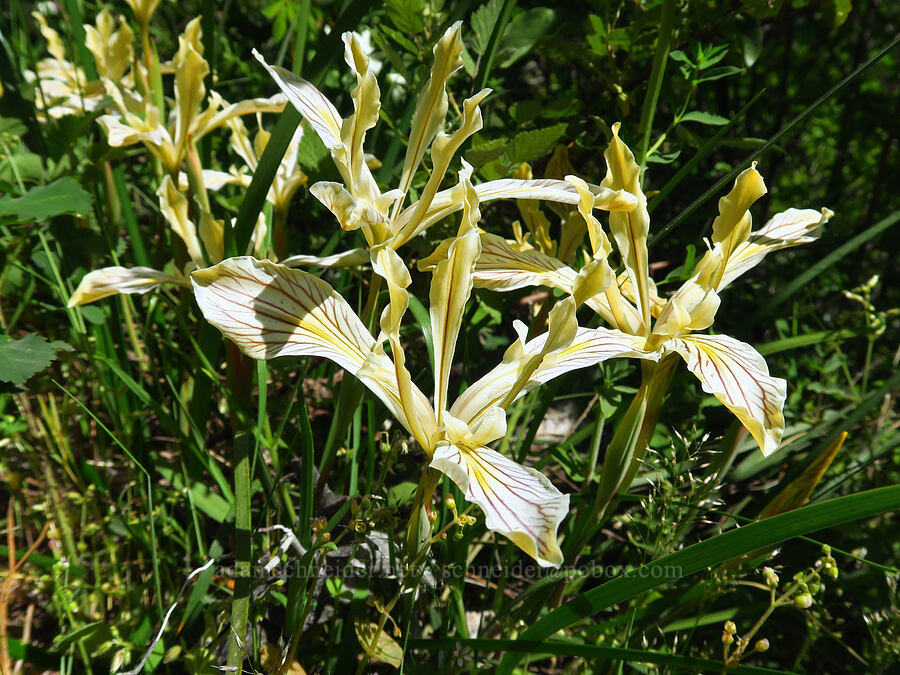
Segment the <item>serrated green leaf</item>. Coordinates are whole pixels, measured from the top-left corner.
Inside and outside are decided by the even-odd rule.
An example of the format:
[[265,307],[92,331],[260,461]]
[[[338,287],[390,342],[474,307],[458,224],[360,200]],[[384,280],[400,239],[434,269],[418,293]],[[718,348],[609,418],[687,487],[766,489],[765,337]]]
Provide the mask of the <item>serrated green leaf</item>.
[[516,135],[508,149],[507,154],[511,164],[515,165],[524,162],[529,162],[547,155],[566,132],[567,125],[563,122],[552,126],[540,129],[523,132]]
[[14,199],[8,196],[0,200],[0,219],[12,219],[20,221],[39,220],[62,214],[87,214],[91,208],[92,200],[90,194],[86,192],[73,177],[63,177],[47,185],[34,187],[22,196]]
[[722,126],[728,124],[729,120],[727,118],[717,115],[700,111],[692,111],[687,113],[680,118],[680,122],[696,122],[700,124],[716,126]]
[[470,44],[472,51],[479,55],[483,55],[486,50],[493,30],[502,8],[502,0],[491,0],[480,7],[472,14],[471,19],[472,34],[470,38]]
[[425,6],[424,0],[386,0],[385,5],[388,15],[390,19],[397,29],[405,33],[415,34],[421,32],[424,27],[422,16]]
[[503,155],[509,143],[509,139],[503,138],[498,138],[488,142],[472,146],[465,154],[466,161],[470,163],[476,169]]
[[318,172],[318,168],[321,161],[329,155],[329,151],[316,133],[314,133],[304,122],[304,133],[298,145],[298,162],[303,169],[309,173],[314,173]]
[[0,380],[20,385],[37,373],[47,368],[56,357],[56,351],[71,351],[72,347],[65,342],[57,341],[50,343],[42,336],[30,333],[20,339],[16,340],[4,335],[0,335]]
[[[385,24],[379,26],[381,32],[388,36],[409,53],[414,55],[419,52],[415,44],[399,31]],[[402,62],[397,63],[397,59],[389,58],[394,66],[408,82],[410,79]],[[373,37],[380,46],[384,43],[374,32]]]

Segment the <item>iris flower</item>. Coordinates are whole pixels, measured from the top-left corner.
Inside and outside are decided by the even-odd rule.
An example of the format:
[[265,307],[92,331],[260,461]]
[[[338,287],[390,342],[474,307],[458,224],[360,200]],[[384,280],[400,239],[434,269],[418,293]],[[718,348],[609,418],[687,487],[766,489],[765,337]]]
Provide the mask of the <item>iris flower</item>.
[[[429,79],[419,94],[398,186],[383,193],[372,175],[364,148],[365,135],[378,122],[380,107],[380,90],[359,36],[349,32],[344,34],[345,60],[356,76],[356,87],[352,90],[353,113],[342,119],[335,106],[312,84],[281,68],[268,65],[260,54],[253,52],[329,150],[343,182],[320,181],[309,189],[334,215],[343,229],[361,231],[367,246],[324,258],[301,254],[283,262],[290,265],[313,264],[323,266],[355,265],[372,260],[373,252],[383,244],[396,250],[436,222],[462,208],[464,199],[459,187],[440,189],[454,156],[466,140],[483,127],[479,104],[491,91],[486,88],[464,101],[458,128],[451,133],[443,133],[448,107],[447,83],[462,64],[461,22],[457,22],[448,29],[433,49],[434,61]],[[485,182],[474,187],[480,201],[509,198],[543,200],[575,204],[580,197],[573,186],[562,180],[523,180],[511,178]],[[633,208],[637,200],[626,191],[591,186],[595,208],[609,210]],[[430,148],[431,171],[415,202],[404,207],[416,174]]]
[[191,273],[195,296],[205,317],[251,358],[268,359],[283,355],[317,356],[329,359],[357,377],[381,401],[424,451],[431,467],[448,475],[485,514],[487,527],[506,536],[543,566],[557,566],[564,560],[557,541],[557,530],[568,509],[569,500],[540,471],[520,465],[488,446],[506,435],[506,409],[515,399],[553,377],[615,357],[657,358],[642,349],[643,340],[615,330],[578,328],[575,319],[575,303],[570,298],[558,304],[549,315],[549,331],[526,342],[527,326],[516,323],[518,338],[508,349],[500,363],[449,404],[449,378],[464,312],[474,284],[476,264],[482,248],[476,224],[479,218],[478,192],[469,179],[471,168],[464,165],[455,194],[461,195],[463,214],[458,233],[448,245],[446,258],[434,267],[430,290],[430,315],[434,346],[434,392],[431,401],[411,380],[399,329],[408,305],[409,269],[397,253],[383,242],[371,251],[375,271],[387,281],[390,300],[381,316],[379,337],[373,337],[351,307],[327,282],[301,270],[250,257],[230,258],[212,267]]
[[[659,363],[672,354],[681,357],[706,392],[713,395],[739,418],[766,457],[778,448],[784,432],[783,406],[786,395],[786,381],[770,375],[764,358],[751,346],[728,335],[702,333],[713,324],[723,290],[735,279],[763,260],[770,252],[814,241],[833,213],[827,209],[789,209],[774,216],[759,230],[751,231],[750,206],[767,191],[755,164],[738,176],[731,191],[719,201],[719,215],[714,221],[708,249],[691,275],[666,301],[659,297],[649,272],[647,241],[650,221],[633,154],[618,135],[619,125],[613,125],[613,138],[605,154],[608,172],[600,186],[612,190],[626,190],[638,198],[633,210],[611,212],[609,225],[624,272],[616,277],[612,243],[593,213],[595,196],[582,179],[568,175],[567,180],[580,194],[578,208],[587,225],[592,257],[579,271],[538,250],[519,250],[502,237],[481,232],[482,248],[474,276],[476,286],[505,291],[533,285],[549,286],[571,294],[577,305],[586,304],[597,312],[608,324],[640,340],[640,348],[654,354]],[[445,241],[431,258],[419,262],[422,269],[432,267],[446,255],[447,245]],[[662,379],[668,369],[661,367],[644,370]]]

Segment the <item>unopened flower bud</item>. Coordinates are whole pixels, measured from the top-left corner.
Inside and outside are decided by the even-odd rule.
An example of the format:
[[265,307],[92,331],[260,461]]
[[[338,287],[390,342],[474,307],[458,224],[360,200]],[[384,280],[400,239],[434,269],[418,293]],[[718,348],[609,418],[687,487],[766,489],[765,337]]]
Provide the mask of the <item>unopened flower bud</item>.
[[810,607],[813,603],[813,597],[808,593],[804,593],[797,596],[794,600],[794,605],[799,609],[806,609]]
[[734,636],[726,631],[722,635],[722,641],[723,645],[727,646],[731,645],[734,641]]
[[763,567],[763,574],[765,579],[766,585],[772,588],[776,588],[779,582],[779,578],[776,572],[772,568],[768,567]]
[[331,537],[331,533],[329,532],[325,532],[320,535],[321,542],[327,543],[330,542]]
[[763,652],[768,650],[770,645],[768,639],[760,639],[755,643],[754,647],[757,652]]
[[454,511],[456,510],[456,505],[455,500],[452,496],[448,496],[446,499],[446,505],[449,510]]
[[725,632],[732,635],[736,633],[736,626],[734,622],[729,620],[725,622],[724,627]]

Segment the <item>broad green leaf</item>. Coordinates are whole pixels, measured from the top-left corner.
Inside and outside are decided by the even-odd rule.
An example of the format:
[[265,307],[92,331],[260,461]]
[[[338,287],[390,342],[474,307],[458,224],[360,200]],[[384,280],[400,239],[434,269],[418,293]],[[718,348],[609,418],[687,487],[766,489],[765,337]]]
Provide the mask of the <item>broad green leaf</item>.
[[49,342],[43,337],[36,334],[30,333],[17,340],[4,335],[0,335],[0,380],[19,385],[22,384],[35,374],[47,368],[55,358],[58,351],[71,351],[72,347],[65,342],[57,341]]
[[20,197],[14,199],[8,196],[0,200],[0,220],[12,219],[19,221],[42,220],[55,216],[65,214],[85,215],[90,211],[92,202],[90,194],[86,192],[74,178],[66,176],[44,186],[34,187]]
[[507,68],[531,51],[537,41],[549,33],[556,18],[556,12],[549,7],[534,7],[523,12],[513,18],[505,32],[497,55],[500,68]]
[[400,645],[383,630],[379,632],[378,623],[362,619],[354,619],[354,625],[357,637],[362,648],[369,656],[377,661],[391,665],[398,669],[401,665],[403,660],[403,651]]

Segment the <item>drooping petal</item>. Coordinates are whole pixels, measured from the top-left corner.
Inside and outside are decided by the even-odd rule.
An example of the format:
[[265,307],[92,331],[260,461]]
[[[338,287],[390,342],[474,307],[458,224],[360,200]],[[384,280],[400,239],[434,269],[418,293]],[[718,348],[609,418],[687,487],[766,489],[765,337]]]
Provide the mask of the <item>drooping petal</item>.
[[191,128],[192,137],[196,140],[202,138],[210,132],[244,115],[259,113],[279,113],[283,111],[287,103],[287,98],[282,94],[277,94],[267,98],[259,98],[247,99],[234,103],[228,103],[216,92],[211,92],[209,97],[210,103],[209,108],[195,118]]
[[[644,338],[619,331],[602,328],[583,328],[578,328],[572,341],[566,346],[556,351],[546,351],[540,363],[532,372],[518,393],[518,398],[543,383],[573,370],[592,366],[611,358],[638,358],[656,361],[660,358],[660,353],[644,350]],[[548,340],[548,333],[544,333],[523,346],[515,344],[508,350],[502,362],[470,386],[455,402],[449,411],[454,415],[471,426],[489,409],[502,403],[517,384],[523,369],[529,365],[529,360],[543,351]]]
[[[543,286],[558,289],[572,295],[579,274],[557,259],[535,250],[520,251],[515,249],[503,237],[481,232],[482,250],[476,266],[475,277],[476,287],[502,291],[508,291],[530,286]],[[640,323],[640,317],[635,308],[623,298],[616,285],[610,284],[602,293],[578,299],[583,301],[612,325],[635,334]],[[433,255],[419,262],[420,269],[426,269],[447,255],[442,243]]]
[[194,271],[191,276],[197,301],[206,318],[253,359],[268,359],[283,355],[312,355],[327,358],[354,374],[360,369],[374,346],[375,340],[348,304],[329,284],[308,273],[264,260],[244,256],[227,259],[212,267]]
[[777,449],[784,432],[783,408],[786,396],[786,380],[770,376],[765,360],[752,346],[725,335],[690,335],[672,340],[663,345],[663,350],[679,352],[689,368],[701,382],[704,391],[713,395],[738,417],[758,444],[764,455],[768,456]]
[[409,189],[413,177],[427,149],[442,125],[446,116],[448,105],[446,85],[450,78],[463,64],[461,56],[463,46],[460,34],[461,20],[451,25],[433,48],[434,60],[430,77],[418,99],[409,135],[409,142],[401,176],[399,188],[404,196]]
[[182,286],[189,286],[187,280],[182,277],[173,276],[147,267],[137,267],[129,268],[114,266],[93,271],[84,276],[68,302],[69,307],[87,304],[106,297],[120,293],[127,294],[143,294],[155,288],[161,284],[170,284]]
[[642,321],[641,333],[646,335],[650,325],[650,309],[648,284],[649,274],[647,239],[649,228],[649,215],[646,205],[647,201],[640,185],[640,170],[631,151],[618,137],[619,123],[612,125],[613,137],[605,154],[608,167],[607,175],[600,185],[610,189],[624,189],[636,196],[638,203],[633,210],[626,212],[614,212],[610,214],[610,227],[632,285],[636,290],[637,308]]
[[477,262],[475,274],[476,286],[495,290],[508,291],[530,286],[544,286],[561,290],[568,293],[572,292],[577,273],[557,259],[535,250],[519,251],[513,249],[505,239],[496,235],[481,232],[482,251]]
[[752,233],[746,241],[737,247],[727,261],[724,273],[717,290],[721,290],[739,276],[761,262],[768,253],[778,250],[812,242],[818,238],[824,225],[834,214],[827,208],[820,211],[809,209],[802,210],[791,208],[770,219],[763,228]]
[[430,466],[448,475],[463,492],[467,500],[478,505],[486,515],[486,527],[507,537],[544,568],[558,566],[564,561],[557,539],[558,527],[567,514],[569,507],[569,495],[563,494],[543,474],[532,468],[523,466],[486,447],[471,448],[449,444],[437,447]]
[[109,145],[113,147],[125,147],[139,143],[146,143],[151,151],[154,146],[160,146],[166,143],[171,144],[171,140],[166,130],[160,125],[143,129],[137,129],[123,122],[123,118],[117,115],[108,114],[100,117],[96,120],[105,131]]

